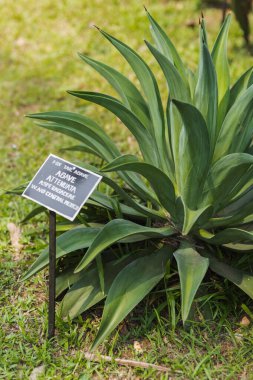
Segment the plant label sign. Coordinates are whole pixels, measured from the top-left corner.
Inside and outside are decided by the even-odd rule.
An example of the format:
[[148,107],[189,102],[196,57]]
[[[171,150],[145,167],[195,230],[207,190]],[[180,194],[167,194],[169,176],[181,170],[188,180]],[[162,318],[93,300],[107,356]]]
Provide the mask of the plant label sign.
[[38,171],[25,190],[22,195],[23,196],[59,214],[72,221],[73,221],[86,201],[95,189],[102,178],[100,175],[73,164],[52,154],[51,153]]

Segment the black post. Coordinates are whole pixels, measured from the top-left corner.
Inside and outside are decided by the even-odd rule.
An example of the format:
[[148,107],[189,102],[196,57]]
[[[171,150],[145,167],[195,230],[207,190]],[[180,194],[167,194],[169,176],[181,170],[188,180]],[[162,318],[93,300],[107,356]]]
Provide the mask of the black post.
[[53,338],[55,334],[55,293],[56,281],[55,277],[56,263],[56,213],[50,210],[49,213],[49,296],[48,319],[48,339]]

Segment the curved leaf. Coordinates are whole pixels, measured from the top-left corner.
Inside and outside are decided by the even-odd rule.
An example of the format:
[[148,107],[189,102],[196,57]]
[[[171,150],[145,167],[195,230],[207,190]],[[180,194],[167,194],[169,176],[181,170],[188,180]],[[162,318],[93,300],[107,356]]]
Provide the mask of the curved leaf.
[[127,220],[121,219],[114,219],[105,225],[104,227],[90,246],[86,253],[84,257],[80,262],[74,272],[78,272],[86,267],[97,255],[110,246],[114,244],[123,239],[136,235],[144,235],[147,237],[157,238],[161,238],[173,235],[176,231],[171,227],[154,228],[142,226]]
[[[120,155],[120,153],[114,144],[102,129],[92,120],[77,114],[66,112],[50,112],[46,113],[28,115],[28,117],[49,121],[49,123],[38,123],[39,126],[62,133],[77,139],[83,143],[82,149],[103,158],[106,161],[110,161],[114,158]],[[150,199],[149,193],[143,182],[136,176],[132,174],[131,177],[125,173],[126,174],[118,173],[128,184],[132,188],[133,188],[142,200],[144,195],[149,199]]]
[[[87,202],[87,204],[88,204],[90,200],[96,203],[101,207],[102,206],[109,210],[114,210],[113,203],[114,198],[111,197],[100,192],[95,190],[92,194]],[[146,220],[146,216],[145,214],[138,211],[131,207],[124,204],[125,203],[118,202],[118,206],[120,209],[121,213],[127,215]]]
[[170,60],[168,59],[149,43],[150,42],[144,41],[149,49],[159,64],[163,72],[169,88],[170,93],[170,97],[181,101],[190,102],[190,93],[189,86],[187,86],[177,70]]
[[182,319],[184,323],[187,320],[193,300],[200,285],[205,275],[209,265],[209,259],[202,256],[194,249],[189,246],[187,247],[183,247],[174,252],[174,256],[177,262],[179,273],[181,287],[182,301]]
[[209,135],[211,152],[213,152],[214,147],[217,136],[217,119],[218,97],[217,79],[215,70],[210,54],[206,45],[202,40],[201,42],[201,50],[198,73],[198,80],[195,91],[195,104],[198,109],[202,114],[206,122],[207,127]]
[[99,125],[98,125],[92,120],[87,117],[82,115],[69,112],[57,111],[53,111],[49,112],[27,115],[27,117],[34,119],[44,120],[48,122],[47,124],[43,123],[38,124],[42,127],[62,133],[72,137],[88,145],[95,150],[99,151],[103,158],[107,161],[121,155],[116,146]]
[[171,63],[175,65],[175,66],[186,83],[188,83],[187,78],[186,70],[182,61],[175,47],[165,32],[152,16],[151,17],[150,13],[146,10],[148,18],[150,22],[152,35],[156,44],[157,48]]
[[[206,203],[215,205],[215,210],[221,209],[222,205],[227,205],[229,200],[236,194],[235,191],[237,183],[240,182],[240,189],[242,185],[242,181],[243,176],[253,164],[253,156],[246,153],[234,153],[223,157],[214,164],[208,174],[203,192],[203,202]],[[245,180],[248,181],[248,175],[246,175]]]
[[108,95],[97,93],[92,92],[76,91],[67,91],[72,95],[77,97],[100,105],[106,108],[116,115],[125,125],[135,137],[140,147],[142,154],[146,161],[151,162],[155,162],[157,165],[157,160],[156,149],[153,145],[151,136],[146,128],[143,126],[138,118],[118,100]]
[[162,206],[174,217],[176,217],[175,212],[175,196],[174,189],[173,185],[168,176],[159,169],[149,164],[143,162],[133,161],[130,156],[126,155],[127,156],[122,156],[118,159],[116,159],[110,163],[105,166],[101,171],[117,171],[122,170],[133,171],[138,173],[145,177],[150,183],[154,190]]
[[42,213],[46,213],[47,211],[45,207],[43,206],[39,206],[34,209],[27,215],[25,217],[21,222],[22,224],[25,223],[34,217]]
[[[120,186],[114,181],[110,178],[103,174],[102,182],[103,182],[115,190],[115,192],[123,198],[127,205],[134,208],[135,210],[140,212],[153,219],[155,218],[158,219],[166,219],[167,221],[167,217],[163,209],[156,210],[156,209],[149,208],[138,202],[134,200],[132,196],[128,195],[128,193]],[[76,164],[80,166],[93,171],[96,173],[101,175],[101,171],[100,171],[95,167],[86,163],[84,164],[83,162],[77,161]],[[160,205],[158,201],[152,197],[152,195],[150,192],[148,199],[157,207],[161,206]]]
[[230,23],[231,21],[231,16],[232,15],[228,14],[224,22],[216,40],[212,52],[212,57],[216,71],[217,75],[217,81],[219,85],[218,96],[218,106],[219,104],[218,112],[218,127],[222,126],[221,125],[227,110],[229,99],[230,75],[229,71],[229,67],[227,55],[227,41]]
[[141,301],[164,276],[167,262],[172,258],[172,252],[170,248],[164,248],[146,257],[137,259],[123,269],[116,277],[110,289],[106,300],[100,328],[93,344],[92,349],[98,346],[116,327],[137,304]]
[[60,306],[60,312],[63,319],[68,317],[72,319],[76,317],[86,310],[102,300],[107,296],[101,289],[98,273],[96,268],[88,271],[83,271],[75,274],[83,273],[78,281],[74,283],[63,299]]
[[[78,227],[61,234],[56,240],[56,257],[57,259],[64,256],[69,253],[77,250],[89,247],[93,241],[100,230],[100,228]],[[33,275],[47,266],[49,262],[49,257],[48,253],[49,251],[48,247],[42,251],[40,255],[37,259],[32,265],[24,276],[23,280],[27,279]]]
[[221,157],[227,154],[232,153],[239,152],[243,152],[249,143],[252,138],[253,125],[252,121],[253,115],[253,84],[248,89],[243,92],[235,102],[227,114],[220,131],[215,149],[213,161],[217,161]]
[[194,210],[198,205],[201,198],[203,188],[206,176],[209,168],[210,153],[210,144],[206,124],[200,112],[192,105],[175,100],[173,102],[179,111],[184,124],[180,135],[179,158],[179,162],[175,163],[179,166],[180,180],[180,185],[179,190],[182,195],[183,200],[187,207]]
[[[193,210],[187,207],[183,201],[184,213],[184,217],[182,230],[182,234],[185,235],[189,234],[189,233],[194,226],[198,222],[201,217],[207,219],[208,219],[211,210],[212,213],[213,209],[211,205],[207,205],[203,207]],[[203,219],[202,222],[203,224]]]
[[99,151],[95,150],[95,149],[90,147],[89,145],[82,143],[82,145],[77,145],[64,148],[61,149],[61,151],[70,151],[83,152],[87,153],[92,154],[103,159],[105,159],[104,158]]
[[136,259],[136,255],[128,255],[127,257],[108,262],[104,267],[104,273],[105,285],[104,292],[101,291],[101,288],[97,268],[94,268],[76,273],[75,276],[79,276],[79,278],[65,295],[61,303],[61,313],[62,317],[69,317],[72,319],[76,317],[100,301],[105,298],[109,290],[114,279],[121,270],[132,261]]
[[253,69],[252,67],[249,69],[244,73],[241,76],[235,83],[232,87],[230,91],[229,108],[232,106],[240,94],[249,87],[249,80],[251,75],[253,71]]
[[161,157],[160,164],[164,164],[163,156],[164,150],[162,149],[164,144],[165,132],[164,114],[159,89],[155,78],[152,72],[148,66],[145,62],[135,51],[125,44],[102,30],[99,30],[116,48],[124,57],[128,62],[132,68],[136,75],[140,83],[147,100],[148,105],[152,122],[152,128],[150,131],[151,134],[156,143],[158,149],[158,153]]
[[203,230],[199,230],[199,237],[210,244],[218,245],[232,243],[237,243],[241,242],[244,243],[249,242],[253,242],[253,233],[242,229],[236,228],[228,228],[215,234],[207,233],[207,232]]
[[84,275],[84,272],[86,271],[83,271],[76,273],[73,272],[74,268],[72,267],[69,269],[67,269],[60,273],[56,278],[56,298],[64,291],[67,289],[69,289],[72,285],[80,280]]
[[116,90],[120,96],[124,105],[132,111],[140,120],[146,128],[150,128],[150,123],[149,110],[147,105],[143,97],[139,91],[129,79],[113,68],[101,62],[95,60],[83,54],[79,54],[80,58],[87,63],[103,76],[112,86]]
[[212,270],[219,275],[227,279],[232,282],[245,292],[247,295],[253,299],[253,275],[249,274],[246,273],[242,271],[232,267],[211,257],[209,257],[210,265],[211,270]]

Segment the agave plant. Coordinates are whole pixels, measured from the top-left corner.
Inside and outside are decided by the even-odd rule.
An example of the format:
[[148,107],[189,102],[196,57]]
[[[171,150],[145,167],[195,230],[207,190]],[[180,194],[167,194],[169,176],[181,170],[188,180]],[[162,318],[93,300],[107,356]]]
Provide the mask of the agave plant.
[[[62,316],[74,318],[105,298],[105,303],[100,327],[92,347],[100,344],[141,300],[164,278],[170,266],[177,265],[181,289],[181,311],[183,323],[187,320],[196,293],[208,269],[236,284],[249,296],[253,298],[253,276],[238,267],[238,252],[243,253],[252,249],[253,194],[252,183],[253,166],[252,143],[253,117],[253,76],[251,67],[231,87],[227,51],[227,39],[231,16],[228,15],[211,50],[209,49],[204,19],[200,19],[200,51],[198,67],[195,74],[185,66],[172,42],[152,16],[147,12],[155,45],[145,43],[160,67],[168,86],[168,93],[165,112],[155,75],[143,59],[127,45],[100,29],[102,34],[128,62],[140,83],[141,91],[125,76],[113,68],[84,55],[80,55],[81,59],[102,75],[118,93],[119,98],[96,92],[78,91],[68,91],[71,95],[102,106],[118,117],[136,139],[139,147],[139,155],[122,155],[114,143],[97,123],[83,115],[66,112],[49,112],[29,115],[39,126],[68,135],[79,141],[79,145],[69,148],[74,151],[87,152],[101,158],[103,163],[101,169],[82,163],[78,163],[103,175],[104,186],[94,193],[81,212],[79,225],[61,234],[57,239],[58,274],[57,281],[57,295],[64,294],[60,307]],[[45,249],[26,274],[26,279],[48,265],[48,249]],[[226,259],[233,250],[237,251],[235,264],[231,267]]]

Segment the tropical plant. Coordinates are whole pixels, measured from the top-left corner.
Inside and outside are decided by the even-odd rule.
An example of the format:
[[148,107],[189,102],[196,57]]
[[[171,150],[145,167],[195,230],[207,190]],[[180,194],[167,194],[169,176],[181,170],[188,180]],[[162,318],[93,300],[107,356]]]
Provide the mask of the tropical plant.
[[[253,298],[253,275],[242,270],[243,260],[239,260],[244,253],[253,249],[253,193],[252,182],[253,166],[252,143],[253,115],[253,76],[251,67],[231,87],[227,51],[227,40],[231,16],[228,15],[211,50],[209,48],[204,18],[200,19],[200,49],[199,64],[195,73],[185,66],[172,42],[151,15],[147,12],[155,45],[145,43],[162,70],[168,89],[165,112],[155,75],[143,59],[131,48],[106,32],[99,29],[101,33],[129,63],[139,81],[141,90],[126,77],[115,69],[80,53],[81,59],[97,71],[109,82],[119,95],[120,99],[102,93],[82,91],[68,91],[71,95],[99,105],[110,111],[127,127],[138,143],[139,155],[122,155],[114,143],[97,123],[86,116],[68,112],[48,112],[29,115],[41,127],[68,135],[79,141],[79,145],[69,148],[73,151],[87,152],[102,159],[103,163],[101,169],[77,161],[80,165],[103,174],[103,185],[95,192],[82,210],[79,219],[79,225],[61,234],[57,239],[58,274],[57,281],[57,296],[63,295],[60,307],[62,316],[74,318],[105,298],[102,320],[93,348],[102,342],[140,301],[165,277],[169,277],[171,265],[177,264],[181,287],[182,319],[186,323],[196,293],[209,268],[210,270],[234,283],[248,295]],[[45,249],[26,274],[27,279],[48,265],[48,249]],[[229,259],[233,251],[236,258],[232,267]]]

